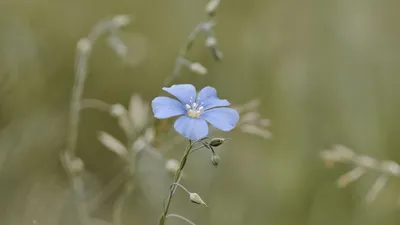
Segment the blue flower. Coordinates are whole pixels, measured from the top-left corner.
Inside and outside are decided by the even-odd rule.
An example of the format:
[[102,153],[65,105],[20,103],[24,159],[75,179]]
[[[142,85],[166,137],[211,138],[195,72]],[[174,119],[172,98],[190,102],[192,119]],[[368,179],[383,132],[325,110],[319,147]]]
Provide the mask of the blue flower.
[[226,100],[218,98],[216,89],[208,86],[204,88],[197,94],[194,85],[186,84],[182,84],[180,85],[174,85],[168,88],[164,88],[162,89],[179,99],[177,100],[167,97],[156,97],[152,102],[152,107],[154,115],[157,119],[164,119],[176,116],[181,116],[174,122],[174,129],[183,136],[191,140],[198,140],[208,135],[208,122],[217,128],[223,131],[229,131],[233,129],[239,120],[239,116],[238,112],[230,108],[226,108],[231,104]]

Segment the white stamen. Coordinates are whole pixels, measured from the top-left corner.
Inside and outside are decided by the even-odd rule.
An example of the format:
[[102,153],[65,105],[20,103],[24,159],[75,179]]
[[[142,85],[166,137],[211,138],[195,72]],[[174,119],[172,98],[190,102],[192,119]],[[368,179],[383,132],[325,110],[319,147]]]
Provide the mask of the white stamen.
[[187,111],[189,116],[194,118],[198,118],[203,112],[204,107],[202,106],[204,103],[205,102],[201,102],[200,106],[199,103],[198,105],[199,99],[198,97],[196,101],[193,101],[193,99],[195,98],[191,97],[189,103],[191,104],[186,104],[185,107]]

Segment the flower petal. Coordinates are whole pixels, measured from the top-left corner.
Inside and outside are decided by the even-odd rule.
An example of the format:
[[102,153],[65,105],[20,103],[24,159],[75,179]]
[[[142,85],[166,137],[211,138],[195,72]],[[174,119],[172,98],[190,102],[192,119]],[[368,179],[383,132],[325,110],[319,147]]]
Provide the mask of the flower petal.
[[239,114],[236,110],[229,108],[217,108],[206,111],[200,116],[210,123],[215,127],[223,131],[229,131],[233,129],[236,125],[239,119]]
[[178,133],[187,138],[194,141],[198,140],[208,135],[208,126],[206,121],[202,119],[189,117],[190,116],[182,116],[176,120],[175,125],[174,123],[174,128]]
[[183,84],[179,85],[172,85],[170,88],[164,87],[163,90],[169,93],[179,99],[184,105],[189,104],[190,104],[190,100],[195,101],[196,95],[196,90],[194,86],[190,84]]
[[154,115],[157,119],[163,119],[179,115],[185,114],[187,112],[186,111],[183,105],[178,101],[174,99],[167,97],[156,97],[152,102],[152,107]]
[[208,86],[206,87],[205,87],[199,92],[198,97],[198,104],[201,104],[205,110],[212,108],[217,107],[229,106],[230,104],[227,100],[223,99],[219,99],[217,96],[217,92],[215,88]]

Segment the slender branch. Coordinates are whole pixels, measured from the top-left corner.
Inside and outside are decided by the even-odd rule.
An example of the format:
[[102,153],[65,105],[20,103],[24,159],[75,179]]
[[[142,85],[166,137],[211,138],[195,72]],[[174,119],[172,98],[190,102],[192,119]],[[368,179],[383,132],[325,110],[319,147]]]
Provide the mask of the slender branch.
[[96,197],[92,199],[88,205],[88,207],[91,211],[92,212],[97,209],[96,207],[105,201],[114,191],[120,187],[122,183],[126,182],[127,176],[125,172],[125,168],[124,167],[123,171],[119,172],[117,176],[116,176],[107,184],[105,186],[101,191]]
[[186,192],[190,195],[191,194],[184,186],[179,183],[172,183],[171,186],[179,186],[180,187]]
[[[180,165],[175,175],[173,183],[177,184],[178,183],[181,176],[181,173],[186,165],[187,159],[191,150],[193,146],[196,142],[192,143],[192,141],[189,141],[189,144],[180,162]],[[170,189],[166,204],[165,203],[164,211],[161,216],[159,221],[159,225],[164,225],[167,217],[169,208],[172,200],[173,195],[174,191],[175,193],[176,185],[172,185],[170,188]]]
[[69,119],[69,124],[66,143],[66,150],[71,156],[75,156],[76,146],[78,134],[78,129],[80,118],[81,101],[84,90],[85,81],[86,81],[89,60],[92,50],[92,46],[97,40],[101,36],[108,33],[113,34],[114,31],[128,24],[130,19],[126,16],[122,15],[123,16],[116,16],[109,20],[102,21],[95,25],[92,30],[86,38],[82,38],[78,43],[77,48],[76,67],[75,78],[75,82],[73,88],[70,106]]
[[84,84],[86,79],[87,71],[87,63],[90,53],[90,49],[86,49],[78,48],[77,57],[78,62],[77,65],[76,76],[74,85],[72,93],[72,97],[70,107],[69,117],[70,117],[68,133],[67,138],[67,144],[66,148],[73,157],[75,155],[76,145],[78,134],[78,127],[80,119],[80,113],[79,115],[80,107],[80,103],[84,88]]
[[[178,77],[182,68],[184,64],[183,61],[187,60],[186,58],[188,53],[191,49],[193,45],[195,40],[198,36],[201,31],[205,31],[206,35],[215,39],[213,36],[211,29],[215,24],[212,20],[216,14],[213,12],[208,13],[208,21],[199,23],[191,32],[188,37],[186,42],[183,47],[181,47],[179,54],[175,61],[175,63],[172,74],[170,76],[166,77],[163,83],[164,87],[172,85],[172,83],[176,77]],[[217,60],[221,60],[222,53],[217,49],[216,44],[209,47],[214,51],[212,51],[213,55]],[[154,119],[149,120],[142,130],[139,133],[139,137],[143,134],[147,128],[154,125]],[[210,2],[214,0],[208,1]]]
[[206,147],[207,146],[202,145],[202,146],[195,148],[192,150],[191,151],[189,154],[191,154],[196,151],[202,149]]
[[167,77],[164,82],[164,85],[168,84],[171,81],[176,77],[180,75],[179,74],[183,64],[182,61],[185,60],[187,55],[189,51],[192,47],[195,40],[198,35],[203,29],[204,22],[203,24],[203,22],[199,24],[198,24],[191,32],[188,37],[187,41],[183,47],[181,49],[179,55],[176,60],[172,76]]
[[388,160],[384,160],[380,161],[376,159],[369,156],[363,155],[358,155],[352,150],[344,146],[340,145],[335,145],[332,149],[326,150],[320,153],[322,158],[328,166],[332,166],[336,163],[343,163],[352,164],[357,167],[364,168],[368,170],[375,171],[386,174],[392,176],[400,177],[400,165],[393,161]]
[[133,146],[135,139],[134,135],[131,135],[127,134],[127,141],[126,145],[128,149],[128,154],[127,163],[128,171],[130,178],[124,185],[123,188],[123,192],[118,196],[116,201],[114,204],[113,219],[114,225],[122,225],[123,210],[127,199],[131,193],[135,190],[135,176],[137,163],[135,162],[139,159],[136,158],[137,152],[134,151]]
[[332,149],[326,150],[321,153],[321,156],[325,162],[327,166],[332,167],[336,163],[340,163],[351,164],[356,167],[339,177],[337,181],[338,186],[342,188],[355,181],[359,179],[366,173],[370,171],[374,171],[380,173],[379,177],[378,177],[373,185],[368,192],[366,196],[366,201],[369,203],[373,202],[376,198],[379,192],[383,190],[387,186],[388,180],[392,177],[400,177],[400,165],[394,161],[386,160],[378,160],[369,156],[363,155],[358,155],[352,150],[344,146],[340,145],[335,145]]
[[64,151],[61,155],[61,161],[70,179],[71,185],[75,195],[76,204],[78,211],[79,220],[82,225],[90,225],[91,223],[90,214],[84,198],[85,196],[85,187],[81,175],[84,170],[84,162],[76,156],[76,148],[78,136],[80,117],[80,111],[82,107],[82,98],[84,91],[85,82],[87,77],[88,66],[93,44],[95,43],[100,36],[107,33],[111,35],[116,30],[128,24],[130,19],[126,16],[122,15],[113,17],[111,20],[107,20],[97,23],[87,37],[80,39],[77,46],[75,76],[75,80],[72,92],[69,115],[69,121],[66,139],[66,147]]
[[85,188],[83,179],[79,176],[75,176],[72,180],[72,183],[75,194],[76,205],[78,210],[77,210],[80,222],[83,225],[90,225],[91,223],[90,213],[88,208],[85,203],[85,202],[81,200],[85,197]]
[[80,105],[80,110],[82,110],[88,108],[96,109],[102,111],[110,111],[111,107],[111,105],[103,101],[96,99],[82,99]]
[[168,214],[166,217],[166,218],[171,217],[175,217],[185,221],[190,224],[192,225],[196,225],[195,223],[184,217],[177,214]]
[[131,178],[124,186],[123,188],[123,192],[119,195],[115,203],[114,202],[113,219],[114,225],[122,225],[123,211],[125,204],[126,201],[129,196],[135,188],[134,181],[135,183],[134,179]]

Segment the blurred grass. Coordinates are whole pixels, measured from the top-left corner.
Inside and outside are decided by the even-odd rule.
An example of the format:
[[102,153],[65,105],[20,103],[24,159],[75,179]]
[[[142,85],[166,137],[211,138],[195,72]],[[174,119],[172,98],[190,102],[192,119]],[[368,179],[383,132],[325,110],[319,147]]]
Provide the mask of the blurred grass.
[[[400,160],[398,135],[400,130],[399,84],[400,58],[399,1],[372,1],[340,0],[336,1],[256,0],[242,1],[223,1],[218,12],[216,34],[224,56],[223,62],[217,65],[199,40],[190,57],[204,64],[210,72],[207,76],[197,76],[186,70],[176,83],[194,83],[199,88],[210,84],[219,90],[219,95],[235,103],[242,103],[259,96],[263,102],[262,114],[272,120],[273,139],[267,141],[235,131],[226,135],[234,138],[226,145],[221,156],[221,166],[217,169],[212,167],[206,152],[199,153],[187,169],[190,178],[184,182],[188,188],[202,195],[211,208],[195,207],[180,193],[172,211],[179,212],[199,224],[269,224],[280,225],[303,224],[318,225],[341,224],[345,225],[396,224],[399,219],[397,202],[399,182],[391,182],[373,205],[365,205],[364,198],[373,181],[373,174],[343,190],[336,189],[334,180],[350,168],[344,166],[328,171],[318,157],[319,151],[337,143],[348,146],[360,153],[383,159]],[[205,18],[203,10],[206,1],[95,1],[1,0],[0,5],[0,192],[0,224],[74,224],[74,208],[70,200],[67,179],[59,163],[58,155],[64,144],[66,116],[73,79],[74,50],[77,40],[86,34],[94,23],[105,17],[121,13],[134,15],[136,21],[122,34],[132,53],[125,64],[101,41],[97,44],[93,54],[85,96],[100,99],[110,103],[119,102],[126,105],[132,93],[137,92],[149,101],[158,94],[164,77],[170,74],[180,47],[193,27]],[[78,149],[88,168],[90,190],[95,191],[113,177],[121,169],[121,162],[96,141],[97,130],[106,130],[118,137],[123,137],[114,120],[104,113],[88,111],[83,113]],[[138,190],[129,198],[124,217],[125,224],[156,224],[162,203],[149,202],[142,191]],[[94,213],[99,219],[110,220],[112,197]],[[156,163],[148,162],[147,169],[157,168]],[[170,154],[177,158],[181,155],[180,149]],[[155,193],[157,199],[166,193]]]

